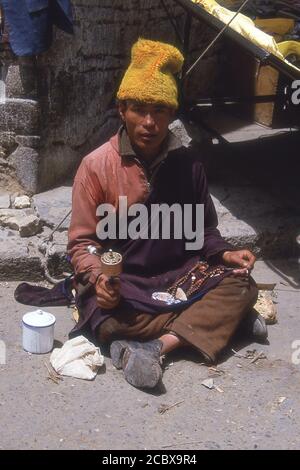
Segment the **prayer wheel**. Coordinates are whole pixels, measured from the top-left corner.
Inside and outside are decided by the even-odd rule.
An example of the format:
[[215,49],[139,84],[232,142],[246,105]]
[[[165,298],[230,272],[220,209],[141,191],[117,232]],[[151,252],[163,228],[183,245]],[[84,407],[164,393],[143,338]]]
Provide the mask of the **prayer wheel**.
[[102,254],[100,258],[101,262],[101,267],[102,273],[109,277],[116,277],[120,275],[122,271],[122,256],[120,253],[109,250],[109,251]]

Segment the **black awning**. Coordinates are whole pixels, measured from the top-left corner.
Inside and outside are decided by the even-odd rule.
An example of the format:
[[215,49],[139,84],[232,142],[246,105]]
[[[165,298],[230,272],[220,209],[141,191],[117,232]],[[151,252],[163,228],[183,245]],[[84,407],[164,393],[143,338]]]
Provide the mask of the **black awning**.
[[[224,36],[228,37],[238,44],[248,53],[252,55],[264,64],[273,66],[276,69],[293,80],[300,79],[300,70],[299,72],[277,57],[273,54],[254,44],[249,40],[245,38],[230,27],[224,31]],[[195,18],[203,22],[218,32],[224,28],[224,23],[220,20],[209,13],[201,6],[192,2],[191,0],[174,0],[177,4],[181,5],[181,7]]]

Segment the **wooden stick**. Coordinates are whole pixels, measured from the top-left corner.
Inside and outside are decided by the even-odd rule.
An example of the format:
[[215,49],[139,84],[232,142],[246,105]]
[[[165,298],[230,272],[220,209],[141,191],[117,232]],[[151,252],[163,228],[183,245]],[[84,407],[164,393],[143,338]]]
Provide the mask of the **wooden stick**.
[[167,407],[163,407],[163,404],[159,411],[161,415],[162,414],[163,414],[167,411],[174,407],[179,405],[180,404],[184,402],[184,400],[183,400],[179,402],[178,402]]

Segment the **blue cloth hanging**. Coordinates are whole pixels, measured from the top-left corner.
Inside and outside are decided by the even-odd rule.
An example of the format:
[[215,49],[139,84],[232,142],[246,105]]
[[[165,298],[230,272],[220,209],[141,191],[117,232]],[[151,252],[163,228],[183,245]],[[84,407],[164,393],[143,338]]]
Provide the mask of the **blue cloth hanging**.
[[4,12],[6,25],[9,32],[9,41],[13,51],[16,55],[21,56],[37,55],[45,51],[51,46],[53,24],[66,32],[72,34],[73,32],[73,23],[71,2],[68,0],[0,0],[0,5],[2,5]]

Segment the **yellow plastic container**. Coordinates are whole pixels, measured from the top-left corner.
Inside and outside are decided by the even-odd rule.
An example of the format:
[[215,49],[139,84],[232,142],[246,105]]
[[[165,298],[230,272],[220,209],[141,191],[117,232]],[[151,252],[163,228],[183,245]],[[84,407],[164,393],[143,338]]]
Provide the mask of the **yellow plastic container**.
[[295,20],[292,19],[280,18],[261,19],[257,18],[255,21],[255,25],[260,29],[266,33],[272,35],[275,39],[277,43],[282,40],[283,36],[289,33],[294,30],[295,24]]
[[286,58],[288,55],[293,54],[297,55],[300,59],[300,42],[294,41],[285,41],[277,44],[280,51],[283,55]]
[[[257,71],[255,85],[255,95],[276,95],[278,91],[279,72],[274,68],[268,65],[262,65],[257,67]],[[255,121],[272,128],[276,117],[276,114],[274,117],[274,110],[275,108],[274,103],[260,103],[255,105]],[[278,43],[278,47],[284,58],[288,57],[291,54],[295,54],[300,60],[300,42],[294,41],[286,41]]]

